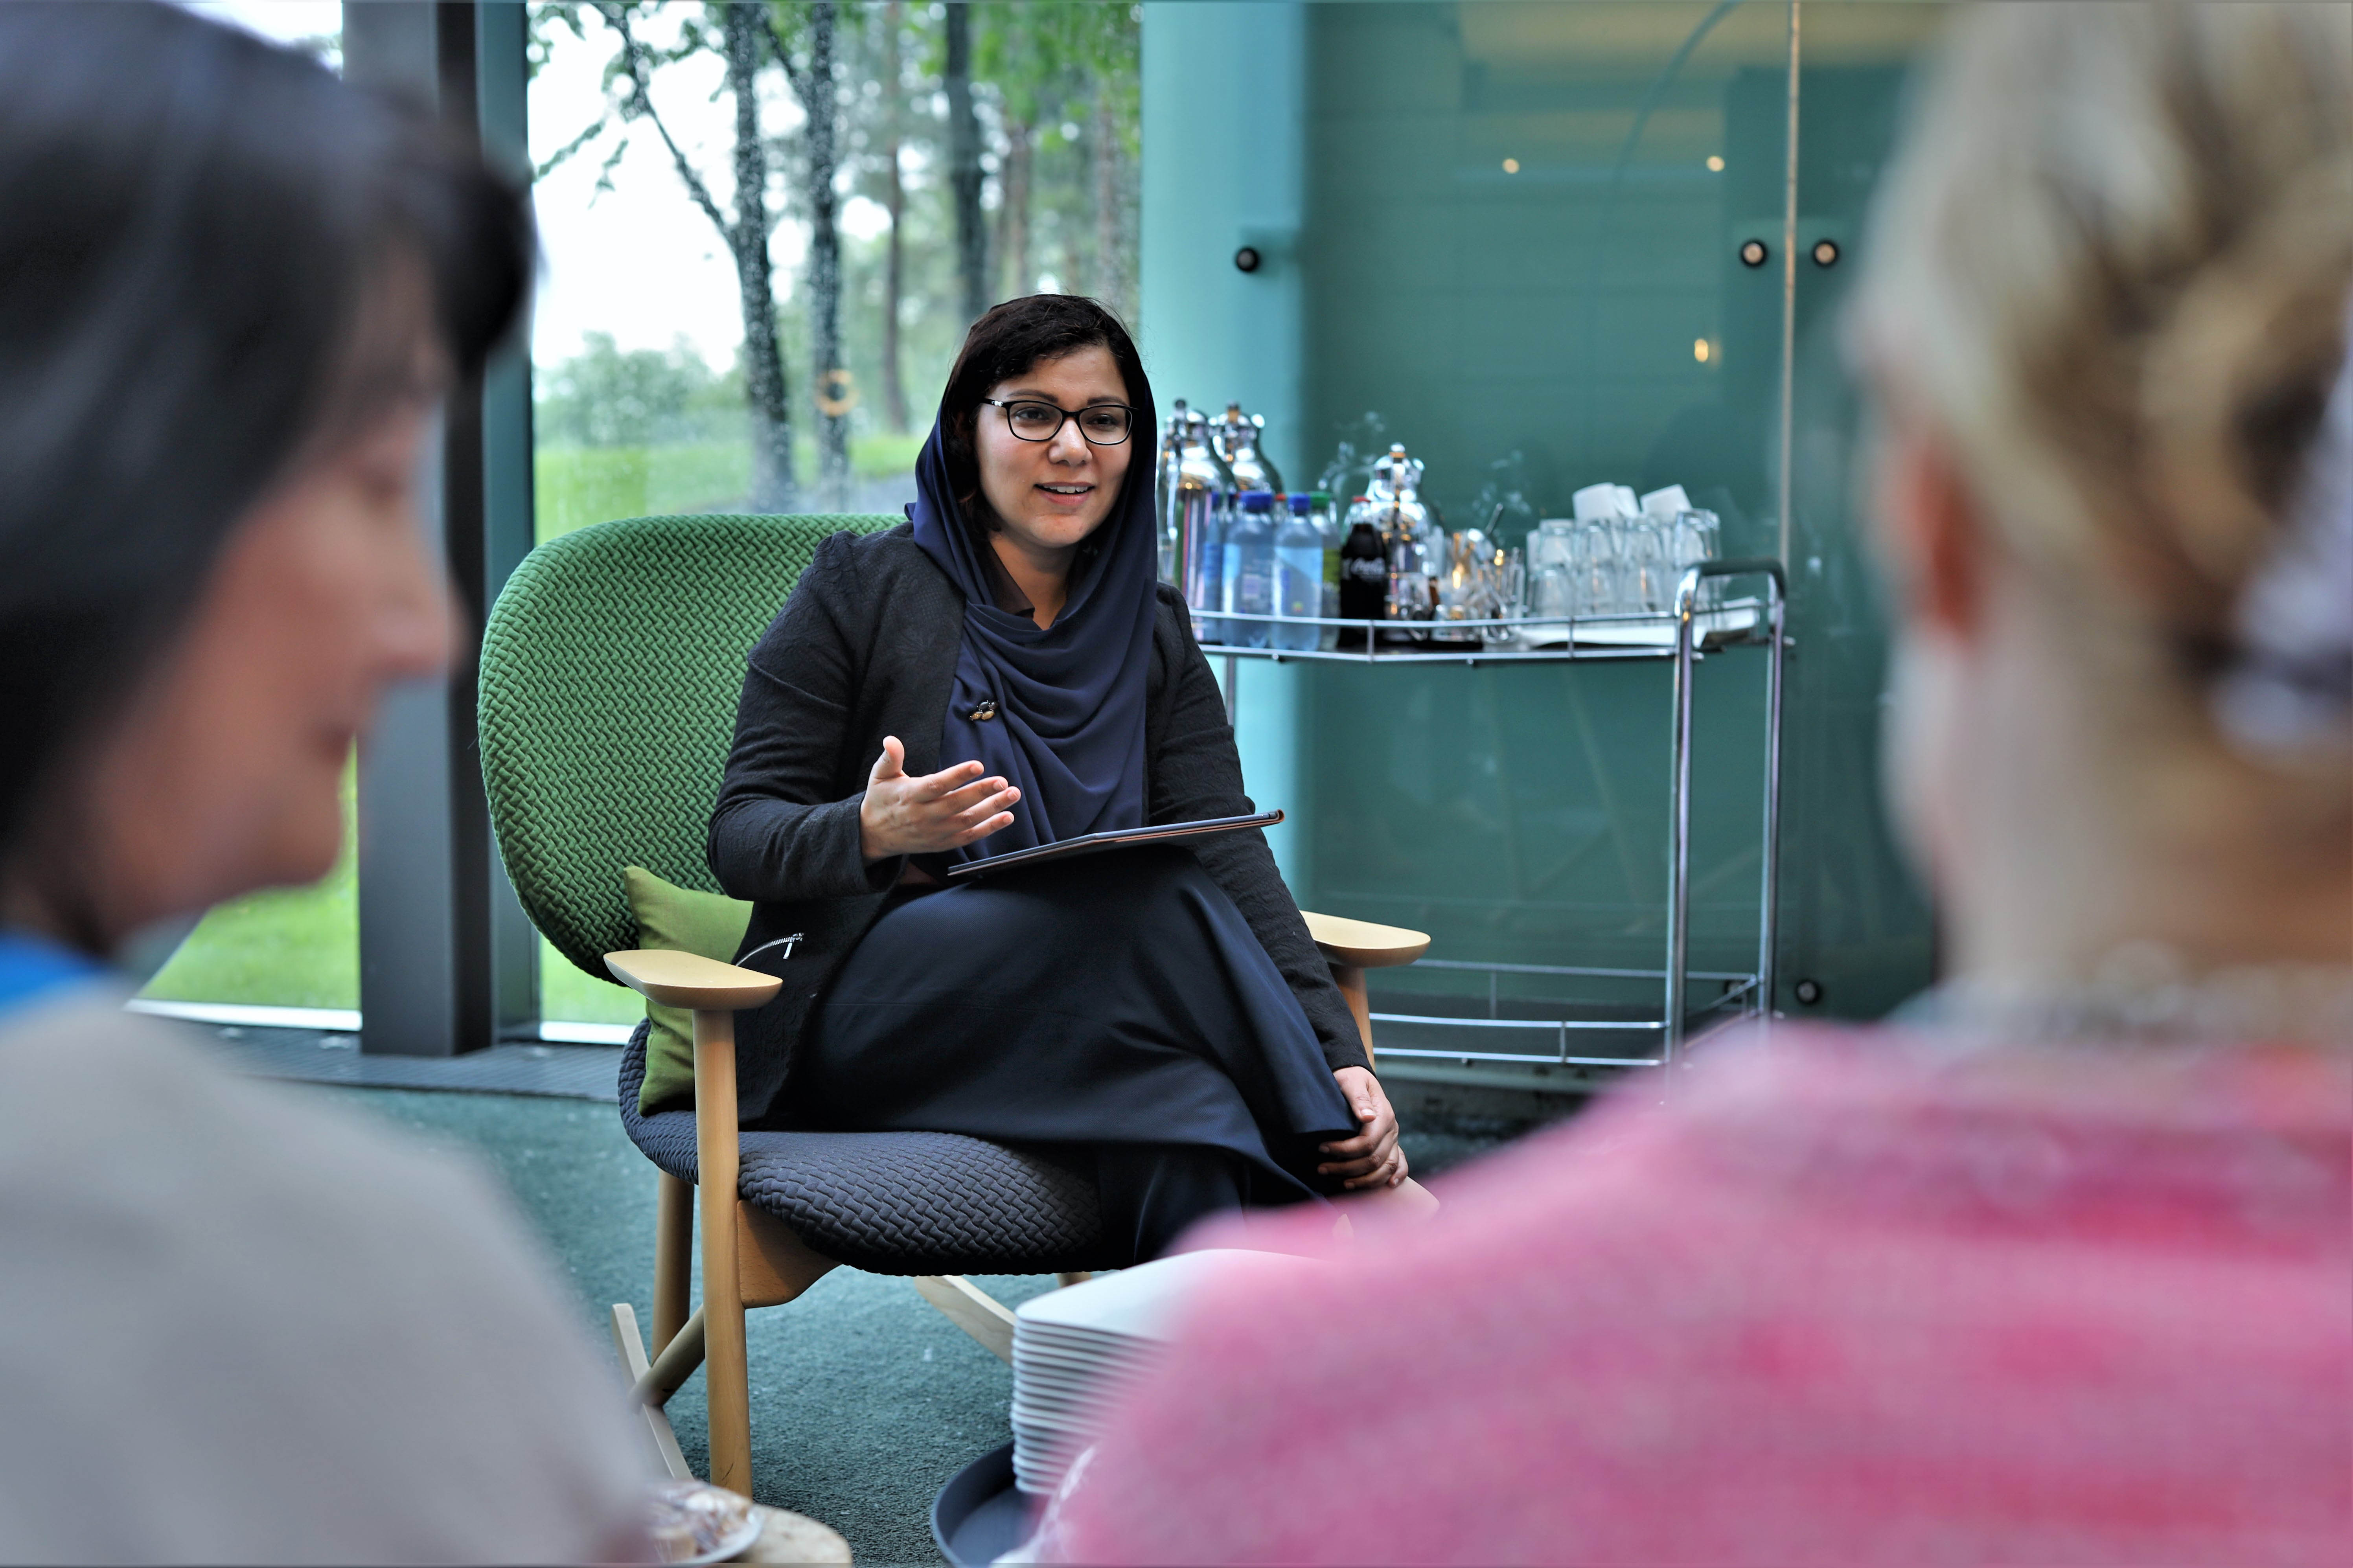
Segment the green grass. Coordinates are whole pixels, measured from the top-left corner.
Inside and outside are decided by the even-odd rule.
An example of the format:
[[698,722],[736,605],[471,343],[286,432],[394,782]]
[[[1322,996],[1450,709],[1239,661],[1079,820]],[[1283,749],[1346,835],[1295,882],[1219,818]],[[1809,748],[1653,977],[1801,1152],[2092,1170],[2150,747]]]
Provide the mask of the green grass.
[[[850,452],[852,474],[859,479],[881,479],[912,472],[926,434],[913,431],[902,436],[878,432],[851,437]],[[805,449],[800,459],[803,472],[814,474],[816,467],[813,447]]]
[[750,485],[750,448],[744,442],[652,447],[542,448],[535,456],[537,532],[542,542],[584,526],[618,518],[733,509],[741,505]]
[[623,987],[589,977],[543,939],[541,946],[541,1012],[545,1019],[575,1022],[633,1024],[645,1016],[644,1003],[637,994]]
[[[618,518],[740,508],[750,488],[751,463],[749,443],[738,441],[616,447],[546,447],[535,453],[537,533],[542,542],[586,525]],[[912,471],[923,437],[877,433],[851,437],[852,474],[860,479],[878,479]],[[813,441],[797,443],[797,470],[806,481],[814,478],[817,464]]]
[[320,883],[308,888],[265,891],[214,908],[141,994],[158,999],[351,1010],[358,1006],[355,881],[347,862]]

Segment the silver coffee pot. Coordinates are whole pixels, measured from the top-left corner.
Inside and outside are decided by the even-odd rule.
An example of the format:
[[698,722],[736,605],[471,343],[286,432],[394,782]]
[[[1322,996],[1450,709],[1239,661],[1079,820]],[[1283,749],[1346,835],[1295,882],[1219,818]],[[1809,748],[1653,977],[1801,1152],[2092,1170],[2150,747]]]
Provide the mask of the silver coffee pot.
[[1395,619],[1427,619],[1432,615],[1435,584],[1445,569],[1445,545],[1430,508],[1418,495],[1426,465],[1409,457],[1401,444],[1392,444],[1388,453],[1374,461],[1366,496],[1367,506],[1388,547],[1391,574],[1391,616]]

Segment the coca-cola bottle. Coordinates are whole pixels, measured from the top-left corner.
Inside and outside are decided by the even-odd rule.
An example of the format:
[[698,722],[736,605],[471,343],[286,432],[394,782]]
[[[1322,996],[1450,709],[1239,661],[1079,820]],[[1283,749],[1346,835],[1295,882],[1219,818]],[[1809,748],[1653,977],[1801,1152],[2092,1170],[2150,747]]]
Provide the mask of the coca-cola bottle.
[[[1388,613],[1390,576],[1387,542],[1376,522],[1364,513],[1364,498],[1357,497],[1352,510],[1354,519],[1340,550],[1338,614],[1343,619],[1360,622],[1385,620]],[[1342,648],[1364,648],[1367,631],[1360,627],[1343,627],[1337,644]]]

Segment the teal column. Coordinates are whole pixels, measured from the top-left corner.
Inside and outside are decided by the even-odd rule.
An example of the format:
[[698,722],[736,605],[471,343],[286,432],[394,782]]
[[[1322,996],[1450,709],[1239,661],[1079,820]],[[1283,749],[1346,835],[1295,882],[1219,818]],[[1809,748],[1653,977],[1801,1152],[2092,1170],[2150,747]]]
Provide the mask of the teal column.
[[[483,604],[493,603],[510,575],[535,542],[533,419],[528,323],[524,323],[486,368],[481,393],[483,515],[482,542]],[[482,151],[488,159],[527,185],[532,176],[527,129],[528,17],[522,0],[485,0],[475,8],[477,102]],[[484,857],[494,1027],[500,1037],[536,1037],[540,1016],[540,938],[525,914],[497,856]],[[478,748],[469,757],[479,770]]]
[[[1142,58],[1142,308],[1137,337],[1164,415],[1177,397],[1215,413],[1233,399],[1267,420],[1266,450],[1291,486],[1308,489],[1323,459],[1303,426],[1302,282],[1298,255],[1304,201],[1306,64],[1304,8],[1290,4],[1190,4],[1161,0],[1144,5]],[[1300,668],[1242,660],[1234,696],[1237,737],[1249,791],[1261,807],[1282,807],[1292,819],[1269,836],[1283,876],[1303,897],[1312,886],[1310,811],[1301,759],[1306,696]],[[1246,246],[1261,254],[1257,271],[1240,272],[1233,258]]]

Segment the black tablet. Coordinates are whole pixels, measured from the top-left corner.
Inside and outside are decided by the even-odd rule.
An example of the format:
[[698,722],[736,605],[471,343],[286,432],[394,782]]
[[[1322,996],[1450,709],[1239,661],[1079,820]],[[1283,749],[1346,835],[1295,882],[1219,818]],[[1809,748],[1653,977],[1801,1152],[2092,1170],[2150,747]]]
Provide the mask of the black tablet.
[[1284,820],[1283,811],[1274,810],[1258,814],[1103,832],[966,862],[947,872],[950,880],[986,876],[996,872],[1123,847],[1170,840],[1200,837],[1277,825]]

